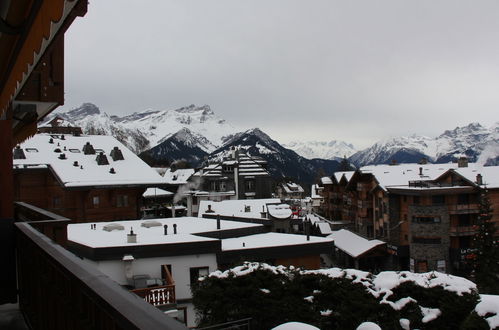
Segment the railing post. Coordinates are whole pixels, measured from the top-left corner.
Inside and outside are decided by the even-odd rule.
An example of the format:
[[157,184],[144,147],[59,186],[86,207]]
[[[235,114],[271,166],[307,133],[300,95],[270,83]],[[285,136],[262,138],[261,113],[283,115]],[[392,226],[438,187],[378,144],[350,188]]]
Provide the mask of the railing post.
[[2,261],[2,270],[0,273],[0,304],[17,302],[16,266],[15,261],[14,220],[13,205],[14,193],[13,170],[13,162],[12,149],[13,145],[12,132],[12,120],[3,118],[0,121],[0,185],[1,189],[0,194],[0,257]]

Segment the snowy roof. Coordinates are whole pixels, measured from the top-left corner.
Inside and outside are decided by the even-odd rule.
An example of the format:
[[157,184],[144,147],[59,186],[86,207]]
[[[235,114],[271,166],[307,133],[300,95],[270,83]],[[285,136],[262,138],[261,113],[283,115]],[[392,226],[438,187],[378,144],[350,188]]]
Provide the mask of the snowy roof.
[[159,197],[170,196],[174,194],[172,192],[158,188],[149,188],[144,192],[143,197],[147,198],[152,197]]
[[318,186],[320,185],[314,184],[311,188],[311,198],[322,198],[322,196],[317,192],[323,189]]
[[451,168],[456,168],[458,167],[457,163],[447,163],[445,164],[410,164],[388,165],[375,165],[365,166],[359,169],[363,173],[372,173],[376,178],[381,188],[385,189],[391,187],[404,186],[408,186],[409,181],[430,181],[435,179]]
[[479,173],[482,177],[482,181],[483,183],[482,187],[486,186],[488,188],[499,188],[499,166],[482,166],[475,164],[471,164],[473,165],[468,167],[456,168],[454,171],[463,177],[472,182],[476,183],[476,178]]
[[289,204],[280,204],[278,205],[267,205],[267,208],[270,215],[275,218],[280,219],[286,219],[292,216],[292,211]]
[[230,159],[221,161],[220,163],[210,164],[194,174],[195,176],[214,177],[221,177],[224,175],[223,170],[223,165],[237,165],[238,171],[239,176],[247,177],[248,176],[270,176],[269,172],[262,166],[268,162],[260,158],[255,156],[251,156],[240,151],[238,151],[239,153],[238,159]]
[[[93,248],[138,245],[166,244],[217,240],[194,235],[205,232],[216,231],[216,219],[203,219],[192,217],[179,217],[177,218],[166,218],[150,220],[128,220],[109,222],[96,223],[96,229],[92,231],[90,223],[74,224],[67,225],[68,240]],[[221,220],[221,230],[255,227],[262,225],[242,222]],[[137,243],[127,243],[127,235],[132,227],[137,237]],[[109,231],[103,230],[104,226],[115,225],[117,224],[124,226],[124,230],[115,230]],[[173,234],[173,225],[177,224],[177,235]],[[164,235],[164,225],[168,225],[168,235]]]
[[380,186],[384,189],[388,188],[407,187],[410,181],[431,181],[435,180],[451,169],[464,177],[471,182],[476,182],[477,173],[482,175],[484,184],[491,188],[499,188],[499,166],[485,166],[475,163],[468,163],[468,167],[458,167],[458,163],[447,163],[445,164],[411,164],[389,165],[373,165],[363,167],[359,170],[363,173],[372,173],[376,178]]
[[194,174],[195,170],[193,169],[178,169],[174,171],[170,169],[168,169],[164,174],[163,179],[164,177],[164,183],[168,184],[172,184],[179,185],[186,184],[190,177]]
[[354,233],[344,229],[337,231],[335,231],[330,235],[326,237],[334,238],[335,246],[354,258],[356,258],[376,247],[387,243],[379,240],[368,240]]
[[317,225],[319,229],[321,234],[326,235],[332,234],[333,232],[329,223],[325,222],[317,222],[316,225]]
[[332,181],[330,177],[322,177],[321,180],[322,184],[332,184]]
[[[26,141],[20,146],[24,153],[26,159],[14,159],[13,163],[15,168],[24,169],[39,165],[44,165],[49,167],[57,177],[63,186],[68,187],[138,185],[156,185],[162,183],[161,176],[121,143],[112,136],[92,135],[94,136],[83,135],[79,136],[41,133],[34,136]],[[114,160],[110,153],[116,146],[124,156],[122,160]],[[96,154],[85,154],[82,150],[87,141],[93,146]],[[108,165],[99,165],[96,160],[101,152],[107,160]],[[54,143],[49,143],[50,139]]]
[[[246,218],[261,218],[261,213],[264,209],[267,213],[267,204],[281,204],[281,200],[277,198],[272,198],[268,199],[256,199],[234,200],[226,200],[218,202],[204,200],[200,201],[198,215],[200,218],[204,214],[218,214],[226,216],[232,216]],[[206,213],[209,204],[211,207],[212,213]]]
[[282,183],[281,185],[287,194],[296,193],[303,193],[304,191],[304,190],[301,186],[297,184],[292,182],[287,182],[289,183]]
[[269,233],[258,234],[234,238],[222,239],[222,251],[252,249],[271,247],[284,246],[308,244],[334,242],[331,238],[318,237],[314,236],[310,236],[310,240],[307,241],[307,236],[303,235],[269,232]]
[[344,176],[348,183],[349,182],[355,172],[356,171],[339,171],[341,172],[336,172],[335,171],[334,176],[337,182],[340,182],[342,178]]

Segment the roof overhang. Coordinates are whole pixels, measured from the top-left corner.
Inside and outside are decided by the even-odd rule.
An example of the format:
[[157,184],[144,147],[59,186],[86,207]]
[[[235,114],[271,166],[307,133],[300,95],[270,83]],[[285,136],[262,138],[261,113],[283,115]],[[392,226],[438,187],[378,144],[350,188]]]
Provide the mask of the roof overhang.
[[64,34],[76,17],[85,15],[87,8],[87,0],[5,0],[0,8],[0,119],[12,119],[14,143],[17,143],[36,133],[36,123],[57,107],[64,103]]

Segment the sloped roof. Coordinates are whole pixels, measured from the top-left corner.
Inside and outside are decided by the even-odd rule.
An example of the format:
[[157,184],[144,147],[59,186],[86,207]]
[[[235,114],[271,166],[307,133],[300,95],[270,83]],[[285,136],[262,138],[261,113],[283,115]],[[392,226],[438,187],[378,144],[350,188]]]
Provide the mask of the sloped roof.
[[281,185],[287,194],[298,193],[303,193],[304,191],[304,189],[298,184],[291,182],[287,182],[289,183],[282,183]]
[[172,184],[179,185],[186,184],[187,182],[194,173],[196,171],[193,169],[178,169],[174,171],[173,172],[170,167],[170,169],[166,170],[166,171],[163,176],[164,180],[164,183],[168,184]]
[[[121,143],[113,137],[98,135],[92,136],[84,135],[80,136],[45,134],[37,134],[20,145],[26,159],[14,159],[13,164],[16,169],[27,169],[39,166],[45,166],[51,169],[62,185],[67,188],[93,186],[148,186],[161,184],[163,180],[161,176]],[[110,154],[114,147],[118,147],[121,151],[124,159],[114,161]],[[85,155],[81,148],[89,141],[97,153]],[[109,165],[98,165],[96,158],[101,151],[107,159]],[[63,153],[66,159],[59,159]],[[53,143],[48,143],[52,139]]]
[[169,191],[158,188],[152,187],[150,188],[149,188],[144,192],[143,197],[147,198],[154,197],[162,197],[174,195],[174,193]]
[[332,181],[330,177],[322,177],[321,179],[321,183],[324,184],[332,184]]
[[379,240],[368,240],[352,232],[345,229],[338,230],[340,231],[335,231],[330,235],[326,236],[334,239],[335,246],[352,257],[355,258],[359,257],[364,254],[377,247],[387,243]]
[[339,171],[341,172],[336,172],[335,171],[334,176],[337,182],[340,182],[343,177],[345,177],[346,181],[349,182],[353,175],[354,175],[355,171]]
[[476,164],[472,164],[472,166],[467,167],[457,168],[453,171],[455,172],[463,177],[469,181],[476,184],[476,178],[479,173],[482,177],[482,183],[481,187],[494,188],[499,188],[499,166],[476,166]]

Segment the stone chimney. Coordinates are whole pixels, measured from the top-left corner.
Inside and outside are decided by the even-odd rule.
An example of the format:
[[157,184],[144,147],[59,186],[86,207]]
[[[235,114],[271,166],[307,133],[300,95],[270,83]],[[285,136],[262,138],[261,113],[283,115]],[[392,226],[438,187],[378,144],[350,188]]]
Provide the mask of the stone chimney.
[[467,157],[460,157],[457,162],[458,162],[458,166],[459,168],[463,168],[468,167],[468,161]]

